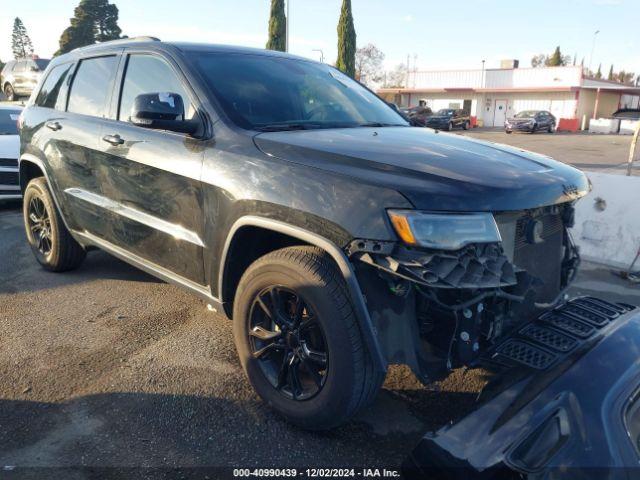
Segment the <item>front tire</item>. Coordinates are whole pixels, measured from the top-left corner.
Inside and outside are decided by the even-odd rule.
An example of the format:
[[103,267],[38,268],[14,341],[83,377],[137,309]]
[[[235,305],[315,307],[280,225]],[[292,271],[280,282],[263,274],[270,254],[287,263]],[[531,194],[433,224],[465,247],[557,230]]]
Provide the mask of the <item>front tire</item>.
[[23,201],[23,218],[28,242],[37,261],[47,270],[58,272],[68,271],[77,268],[83,261],[87,252],[79,245],[71,235],[64,224],[56,207],[44,177],[40,177],[31,180],[25,190]]
[[470,126],[470,123],[467,121],[465,121],[463,125],[463,130],[469,130]]
[[13,85],[7,84],[4,89],[4,93],[7,101],[14,101],[15,99],[15,92],[12,86]]
[[289,247],[268,254],[254,262],[243,275],[237,290],[233,308],[234,336],[241,363],[253,387],[263,400],[292,423],[307,429],[320,430],[333,428],[345,422],[374,399],[384,379],[384,374],[376,371],[368,351],[364,344],[342,275],[329,256],[320,249],[313,247]]

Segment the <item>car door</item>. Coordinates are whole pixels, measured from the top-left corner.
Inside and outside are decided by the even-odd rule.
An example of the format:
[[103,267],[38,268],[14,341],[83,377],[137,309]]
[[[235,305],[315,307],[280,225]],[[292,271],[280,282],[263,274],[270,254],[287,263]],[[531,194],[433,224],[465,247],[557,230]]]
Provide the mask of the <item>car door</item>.
[[13,79],[13,88],[16,93],[21,94],[25,94],[25,75],[26,61],[21,60],[16,62],[12,71]]
[[108,226],[103,238],[134,255],[189,281],[202,285],[204,281],[203,254],[203,216],[200,181],[205,142],[184,134],[140,127],[129,122],[130,113],[136,96],[149,93],[175,93],[182,97],[185,107],[185,119],[200,119],[204,128],[204,119],[198,110],[196,98],[187,81],[170,59],[155,53],[131,52],[123,57],[109,119],[103,124],[98,148],[103,154],[104,164],[100,166],[101,201],[107,205],[104,218]]
[[[105,229],[103,211],[99,206],[87,199],[100,194],[100,166],[105,162],[98,148],[103,120],[107,113],[117,69],[119,58],[115,52],[110,54],[82,59],[69,65],[56,66],[50,70],[36,99],[36,105],[42,104],[42,121],[37,141],[40,149],[47,158],[47,164],[52,173],[51,178],[70,228],[100,236],[104,235]],[[58,80],[64,82],[56,88],[68,90],[68,94],[51,101],[41,95],[50,88],[50,81],[55,83],[55,77],[60,73],[65,75]]]

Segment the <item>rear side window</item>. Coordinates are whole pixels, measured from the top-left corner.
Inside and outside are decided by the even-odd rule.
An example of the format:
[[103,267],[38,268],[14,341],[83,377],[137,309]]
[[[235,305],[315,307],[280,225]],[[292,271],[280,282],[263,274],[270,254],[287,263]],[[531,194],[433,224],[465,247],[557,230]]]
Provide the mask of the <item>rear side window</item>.
[[68,107],[69,112],[100,117],[104,116],[106,112],[106,102],[111,90],[112,81],[117,67],[117,60],[115,56],[107,56],[82,60],[74,77],[69,96]]
[[136,54],[129,56],[122,88],[118,120],[128,122],[135,97],[141,94],[169,92],[179,94],[182,98],[185,108],[185,119],[192,119],[195,114],[195,109],[192,105],[185,89],[176,74],[168,64],[158,57],[150,55]]
[[36,105],[47,108],[54,108],[58,110],[64,110],[63,98],[59,96],[60,91],[70,71],[72,64],[63,64],[52,68],[43,84],[41,89],[37,96],[35,101]]

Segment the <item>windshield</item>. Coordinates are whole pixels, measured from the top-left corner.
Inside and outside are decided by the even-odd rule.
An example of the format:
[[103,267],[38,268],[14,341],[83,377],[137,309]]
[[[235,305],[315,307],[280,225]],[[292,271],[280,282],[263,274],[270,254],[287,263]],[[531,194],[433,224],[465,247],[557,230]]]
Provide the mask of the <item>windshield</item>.
[[451,116],[454,114],[454,110],[452,109],[441,109],[437,111],[436,115],[443,116]]
[[242,128],[261,130],[278,130],[372,126],[409,125],[400,115],[374,94],[332,67],[308,61],[264,55],[192,52],[191,57],[228,116]]
[[50,61],[51,60],[41,59],[36,59],[34,61],[40,70],[44,71],[48,65]]
[[537,111],[522,111],[515,115],[515,118],[534,118],[537,113]]
[[18,135],[17,125],[17,121],[20,114],[19,110],[0,109],[0,135]]

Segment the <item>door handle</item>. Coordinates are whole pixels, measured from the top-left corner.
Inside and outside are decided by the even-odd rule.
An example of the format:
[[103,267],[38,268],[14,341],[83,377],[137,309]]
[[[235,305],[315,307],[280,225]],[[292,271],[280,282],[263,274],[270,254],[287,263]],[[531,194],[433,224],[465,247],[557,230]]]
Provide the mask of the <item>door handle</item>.
[[115,134],[113,135],[105,135],[102,139],[102,140],[115,146],[124,144],[125,140],[121,138],[119,134]]
[[59,122],[55,121],[49,121],[45,123],[45,125],[46,127],[54,131],[58,131],[58,130],[62,129],[62,125]]

